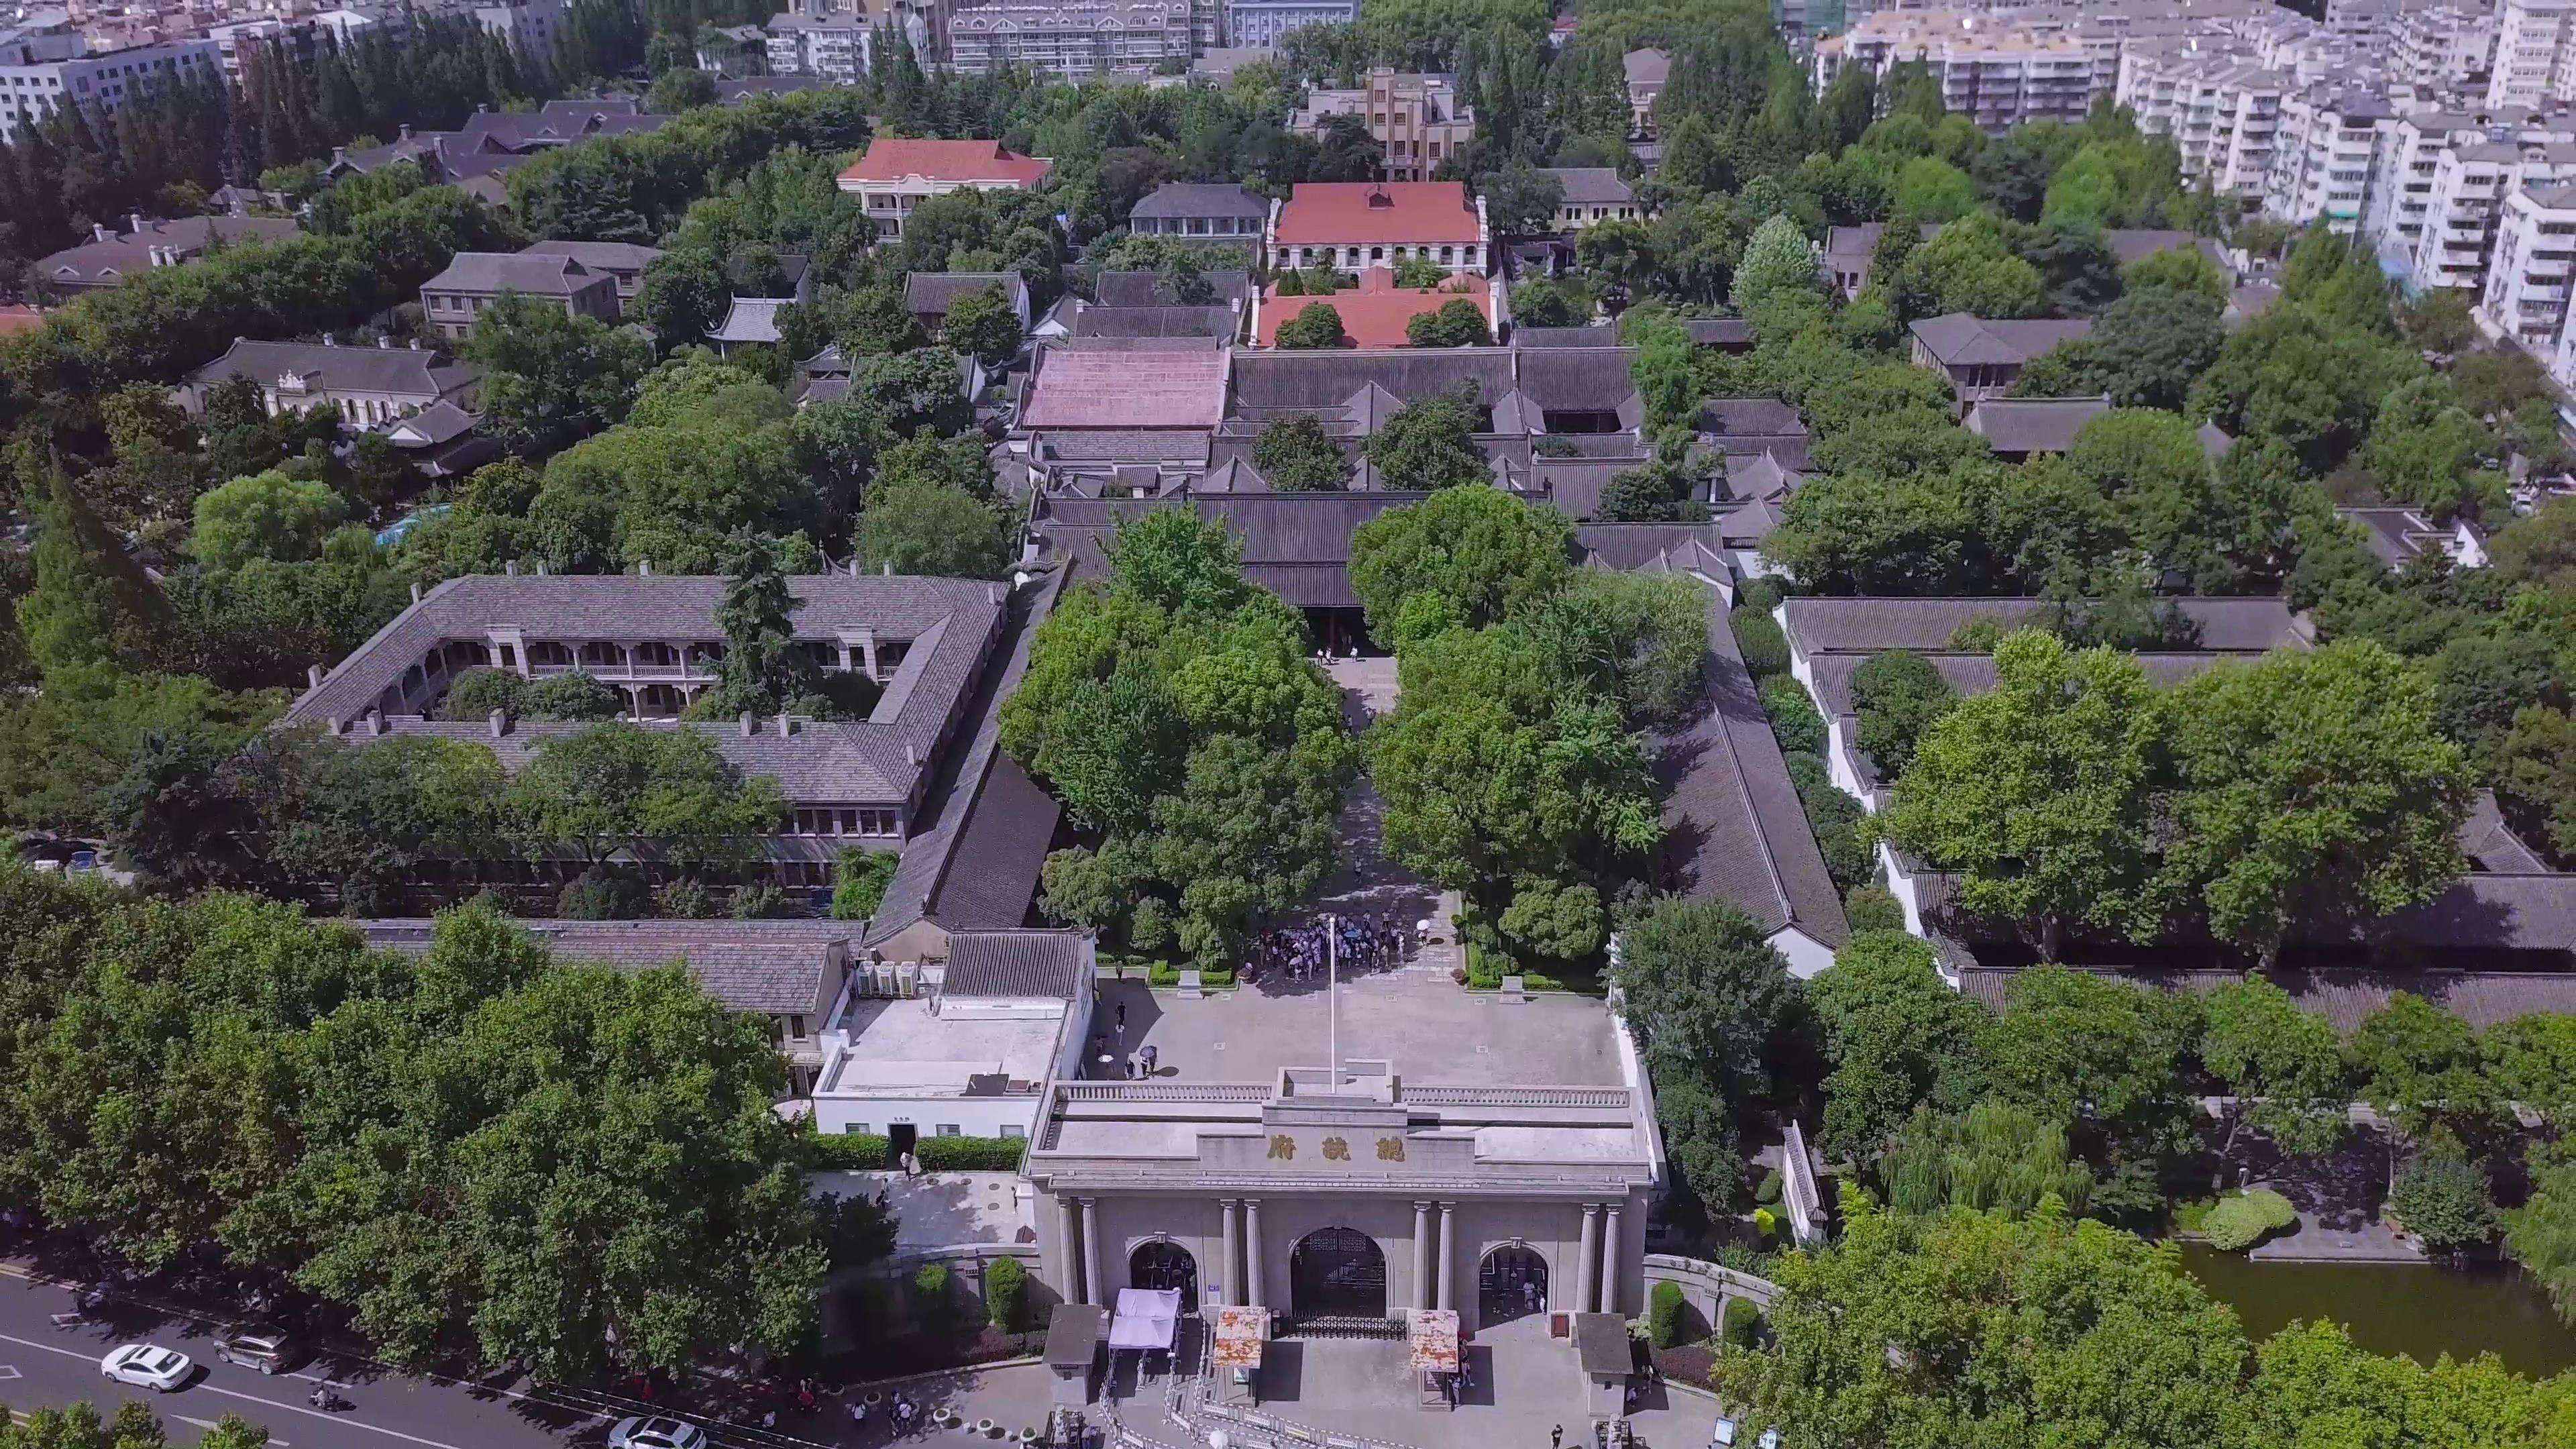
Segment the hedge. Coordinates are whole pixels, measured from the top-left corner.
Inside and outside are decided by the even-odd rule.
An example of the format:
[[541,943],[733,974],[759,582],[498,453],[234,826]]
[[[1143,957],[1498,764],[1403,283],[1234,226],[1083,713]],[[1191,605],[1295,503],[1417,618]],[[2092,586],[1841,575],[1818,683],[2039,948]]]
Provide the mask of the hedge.
[[2268,1189],[2258,1189],[2224,1199],[2208,1212],[2201,1227],[2211,1245],[2223,1251],[2246,1251],[2274,1232],[2293,1227],[2298,1220],[2295,1209],[2282,1194]]
[[1648,1329],[1653,1344],[1659,1348],[1671,1348],[1683,1341],[1687,1304],[1683,1291],[1677,1283],[1665,1281],[1655,1284],[1650,1293],[1648,1317]]
[[1782,753],[1823,756],[1828,743],[1826,722],[1796,678],[1786,674],[1775,674],[1761,681],[1757,692]]
[[1019,1261],[1013,1258],[998,1258],[986,1265],[984,1276],[985,1299],[989,1321],[994,1328],[1007,1333],[1018,1331],[1024,1319],[1027,1295],[1026,1273]]
[[1757,679],[1784,672],[1789,668],[1790,659],[1788,643],[1779,624],[1768,612],[1740,604],[1730,612],[1730,623],[1744,663],[1748,671]]
[[1759,1345],[1761,1317],[1759,1309],[1748,1299],[1739,1297],[1728,1299],[1723,1313],[1721,1333],[1726,1343],[1733,1348],[1751,1350]]
[[958,1136],[934,1136],[918,1139],[915,1153],[924,1171],[990,1171],[1015,1172],[1020,1169],[1026,1145],[1025,1139]]
[[1872,882],[1854,886],[1846,896],[1845,911],[1851,931],[1855,934],[1871,931],[1904,929],[1904,917],[1902,905],[1887,887]]
[[809,1140],[807,1159],[811,1170],[883,1170],[891,1165],[891,1141],[886,1135],[867,1133],[843,1133],[839,1134],[818,1134]]
[[[1168,988],[1178,986],[1182,968],[1171,963],[1156,961],[1148,966],[1148,986]],[[1231,965],[1200,968],[1201,984],[1207,987],[1232,986],[1235,982],[1235,970]]]

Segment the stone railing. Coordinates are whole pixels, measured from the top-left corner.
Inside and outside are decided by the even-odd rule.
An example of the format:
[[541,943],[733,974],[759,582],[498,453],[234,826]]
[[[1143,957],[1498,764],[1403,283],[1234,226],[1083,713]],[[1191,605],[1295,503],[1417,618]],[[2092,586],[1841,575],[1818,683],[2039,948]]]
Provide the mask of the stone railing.
[[1064,1101],[1204,1102],[1237,1104],[1267,1102],[1273,1090],[1257,1084],[1143,1081],[1074,1081],[1058,1083]]
[[1437,1106],[1553,1107],[1625,1110],[1632,1104],[1628,1089],[1617,1087],[1524,1087],[1406,1086],[1400,1090],[1400,1100],[1412,1105]]
[[1644,1276],[1649,1294],[1658,1283],[1671,1282],[1680,1287],[1686,1300],[1712,1330],[1723,1325],[1726,1303],[1740,1298],[1766,1310],[1779,1296],[1778,1286],[1755,1275],[1699,1259],[1674,1255],[1649,1253],[1644,1257]]

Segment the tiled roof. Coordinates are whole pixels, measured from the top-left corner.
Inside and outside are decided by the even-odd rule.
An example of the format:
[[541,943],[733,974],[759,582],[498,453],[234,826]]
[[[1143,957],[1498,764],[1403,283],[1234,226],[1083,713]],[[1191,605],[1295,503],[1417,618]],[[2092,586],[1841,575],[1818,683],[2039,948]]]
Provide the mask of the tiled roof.
[[[546,919],[518,921],[518,925],[564,963],[596,961],[634,972],[681,962],[701,988],[733,1011],[765,1015],[820,1014],[830,1009],[838,978],[830,959],[837,950],[845,963],[861,927],[859,922],[803,919],[582,921]],[[412,954],[424,954],[432,944],[434,922],[427,918],[379,918],[359,923],[369,946]]]
[[[1156,271],[1102,271],[1095,280],[1094,295],[1099,305],[1110,307],[1138,307],[1178,305],[1178,299]],[[1211,288],[1216,303],[1247,303],[1254,292],[1249,273],[1232,269],[1203,271],[1201,275]]]
[[1712,398],[1703,405],[1698,421],[1698,431],[1714,440],[1804,438],[1810,434],[1797,408],[1776,398]]
[[634,243],[608,241],[546,240],[537,242],[522,250],[524,255],[545,255],[570,257],[593,269],[617,272],[640,272],[662,253],[659,248]]
[[481,420],[479,414],[471,413],[449,400],[441,400],[385,429],[387,434],[399,447],[439,447],[472,430]]
[[1682,320],[1682,325],[1694,345],[1740,350],[1750,348],[1756,339],[1751,321],[1740,318],[1691,318]]
[[1670,55],[1661,49],[1645,48],[1625,53],[1623,60],[1626,79],[1629,85],[1660,86],[1668,82],[1671,63]]
[[1839,946],[1849,934],[1839,894],[1826,868],[1750,675],[1735,644],[1723,599],[1710,590],[1706,712],[1690,725],[1661,739],[1655,769],[1669,791],[1662,810],[1667,833],[1659,854],[1664,885],[1695,897],[1713,897],[1735,905],[1770,933],[1794,926],[1825,946]]
[[1989,398],[1970,408],[1961,426],[1986,439],[1996,452],[2009,454],[2062,453],[2071,448],[2077,435],[2085,425],[2111,408],[2107,396],[2033,399]]
[[1072,999],[1080,994],[1085,974],[1094,968],[1082,935],[1069,931],[1028,929],[952,933],[942,990],[946,997],[1036,997]]
[[303,377],[313,389],[376,393],[419,398],[423,406],[469,385],[477,375],[474,369],[429,349],[366,347],[237,339],[225,354],[187,374],[185,385],[199,389],[238,375],[270,387],[290,373]]
[[1270,202],[1237,184],[1172,182],[1162,185],[1135,204],[1130,216],[1150,219],[1216,217],[1266,219]]
[[900,181],[916,175],[928,180],[962,183],[1010,182],[1035,187],[1052,172],[1053,160],[1020,155],[991,140],[946,140],[879,137],[872,140],[863,158],[839,173],[843,181]]
[[1965,313],[1952,313],[1912,323],[1911,331],[1933,357],[1945,366],[1984,365],[2022,365],[2064,343],[2086,337],[2094,324],[2090,319],[1980,319]]
[[1617,329],[1608,323],[1588,326],[1537,327],[1533,326],[1515,326],[1510,341],[1512,346],[1523,348],[1600,347],[1618,346]]
[[1295,185],[1274,226],[1274,244],[1475,244],[1479,242],[1479,221],[1462,183],[1453,182],[1308,182]]
[[2515,832],[2503,818],[2493,791],[2484,789],[2473,792],[2470,809],[2456,836],[2461,849],[2479,870],[2493,873],[2534,874],[2547,873],[2548,867]]
[[299,235],[302,227],[293,219],[222,216],[200,216],[165,220],[145,220],[141,229],[107,240],[93,240],[42,257],[30,268],[31,274],[61,284],[99,284],[132,276],[151,269],[154,249],[173,248],[184,257],[203,252],[215,239],[230,242],[282,241]]
[[445,269],[424,285],[424,291],[490,293],[513,292],[535,296],[568,297],[603,280],[614,281],[569,256],[521,253],[459,252]]
[[[2357,968],[2275,969],[2266,976],[2285,989],[2299,1008],[2325,1017],[2339,1032],[2348,1035],[2399,991],[2409,992],[2455,1014],[2479,1030],[2529,1014],[2576,1014],[2576,973]],[[2203,994],[2245,979],[2244,973],[2222,970],[2136,969],[2093,973],[2168,990]],[[1992,1008],[2001,1009],[2016,969],[1975,968],[1960,972],[1962,991]]]
[[1571,205],[1629,205],[1635,202],[1635,192],[1615,169],[1606,167],[1553,167],[1539,169],[1540,174],[1555,178],[1559,183],[1565,203]]
[[1409,346],[1407,328],[1413,317],[1430,314],[1461,298],[1475,302],[1490,331],[1492,323],[1490,285],[1484,278],[1472,275],[1452,277],[1435,288],[1397,288],[1390,268],[1377,267],[1361,272],[1359,288],[1339,290],[1331,295],[1281,296],[1274,285],[1267,291],[1260,313],[1258,343],[1273,348],[1280,328],[1311,306],[1324,306],[1339,314],[1348,340],[1344,346],[1360,348],[1391,348]]
[[1075,337],[1232,337],[1237,330],[1237,315],[1229,306],[1172,306],[1114,307],[1094,305],[1080,308],[1074,315],[1071,331]]
[[1224,415],[1228,354],[1217,348],[1167,345],[1135,348],[1106,348],[1080,345],[1040,348],[1019,420],[1024,428],[1214,428]]
[[[1945,650],[1958,627],[1973,620],[1991,618],[2011,628],[2038,620],[2052,607],[2049,600],[2026,597],[1801,597],[1789,599],[1783,605],[1789,638],[1802,652],[1833,651],[1868,653],[1892,648],[1930,653]],[[2179,598],[2170,600],[2198,629],[2198,651],[2256,653],[2280,647],[2301,648],[2313,642],[2311,633],[2278,598]]]
[[707,335],[710,340],[725,343],[750,343],[775,344],[781,337],[777,317],[781,309],[795,304],[792,299],[775,299],[735,297],[730,300],[726,317]]
[[1006,302],[1023,311],[1028,305],[1027,280],[1017,271],[1000,272],[915,272],[907,274],[905,284],[906,310],[917,316],[945,316],[958,299],[970,294],[998,287]]

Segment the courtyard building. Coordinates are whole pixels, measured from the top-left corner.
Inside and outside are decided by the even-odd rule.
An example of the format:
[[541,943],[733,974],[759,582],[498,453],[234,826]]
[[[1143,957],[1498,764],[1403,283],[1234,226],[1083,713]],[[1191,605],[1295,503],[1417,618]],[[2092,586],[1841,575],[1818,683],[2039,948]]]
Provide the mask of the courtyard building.
[[1027,191],[1044,184],[1053,171],[1052,159],[1022,156],[991,140],[930,140],[879,137],[871,142],[864,156],[839,174],[839,190],[856,196],[883,241],[900,241],[905,218],[924,199],[961,190]]
[[1460,182],[1303,182],[1272,209],[1266,248],[1275,270],[1325,266],[1350,275],[1409,259],[1431,262],[1452,273],[1482,273],[1487,270],[1491,236],[1482,198],[1470,198]]

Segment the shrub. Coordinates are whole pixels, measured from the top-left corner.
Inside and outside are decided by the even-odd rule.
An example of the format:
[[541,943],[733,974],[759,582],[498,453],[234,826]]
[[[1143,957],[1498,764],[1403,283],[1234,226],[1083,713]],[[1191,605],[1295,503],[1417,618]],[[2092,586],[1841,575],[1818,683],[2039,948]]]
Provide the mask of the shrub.
[[1753,1215],[1754,1223],[1758,1233],[1765,1239],[1777,1236],[1780,1224],[1780,1215],[1773,1207],[1757,1207]]
[[473,668],[458,674],[436,711],[439,718],[454,721],[481,721],[487,719],[491,710],[498,709],[513,717],[523,714],[525,683],[517,674],[490,668]]
[[1727,1301],[1722,1317],[1722,1337],[1729,1347],[1748,1351],[1758,1347],[1761,1331],[1761,1313],[1749,1299],[1733,1298]]
[[659,913],[662,917],[684,919],[701,919],[717,917],[723,913],[716,894],[702,883],[694,880],[683,880],[664,887],[659,896]]
[[1006,1333],[1019,1331],[1025,1319],[1027,1292],[1026,1272],[1017,1259],[1004,1257],[993,1261],[985,1269],[985,1300],[989,1321],[994,1328]]
[[2453,1148],[2427,1151],[2410,1164],[2393,1185],[2388,1204],[2407,1229],[2421,1237],[2427,1248],[2435,1253],[2450,1254],[2491,1241],[2500,1227],[2486,1174]]
[[891,1164],[892,1151],[890,1138],[881,1134],[863,1133],[842,1133],[838,1134],[818,1134],[810,1139],[805,1155],[810,1170],[841,1170],[868,1171],[883,1170]]
[[957,1136],[933,1136],[918,1139],[914,1151],[924,1171],[989,1171],[1014,1172],[1019,1169],[1026,1143],[1024,1139]]
[[1825,721],[1797,680],[1786,674],[1774,674],[1762,680],[1757,692],[1783,753],[1822,756],[1826,748],[1827,732]]
[[1746,668],[1757,679],[1785,672],[1790,663],[1788,643],[1777,621],[1767,611],[1739,604],[1730,614],[1730,623]]
[[1785,591],[1779,580],[1765,577],[1752,577],[1743,581],[1736,592],[1737,606],[1754,608],[1766,613],[1778,606],[1785,598]]
[[1853,886],[1844,903],[1851,932],[1855,935],[1873,931],[1905,929],[1902,905],[1889,890],[1873,881]]
[[927,1263],[917,1271],[912,1281],[915,1297],[914,1305],[918,1324],[924,1334],[937,1339],[954,1338],[957,1326],[950,1268],[940,1263]]
[[[1182,967],[1168,962],[1146,961],[1149,986],[1170,988],[1178,985]],[[1199,967],[1202,985],[1206,987],[1230,986],[1234,984],[1235,972],[1232,966]]]
[[838,920],[865,920],[876,912],[893,877],[900,856],[894,851],[871,851],[855,846],[845,846],[839,853],[830,911],[831,918]]
[[1875,866],[1864,828],[1866,814],[1857,799],[1833,784],[1823,760],[1810,754],[1788,753],[1786,767],[1833,881],[1846,890],[1872,879]]
[[1683,1341],[1685,1320],[1688,1307],[1683,1291],[1677,1283],[1667,1281],[1656,1283],[1649,1294],[1648,1330],[1652,1343],[1659,1348],[1671,1348]]
[[760,883],[736,887],[731,898],[730,913],[734,919],[747,920],[783,918],[795,914],[783,888],[773,883]]
[[597,867],[567,883],[558,896],[557,913],[561,918],[579,920],[637,920],[648,914],[651,902],[651,889],[641,877],[629,871]]
[[1780,1202],[1784,1191],[1784,1178],[1777,1168],[1767,1171],[1757,1184],[1755,1191],[1755,1202],[1762,1205],[1775,1205]]
[[2297,1224],[2297,1213],[2285,1196],[2268,1189],[2260,1189],[2224,1199],[2203,1219],[2203,1231],[2211,1245],[2224,1251],[2248,1251],[2271,1234]]

